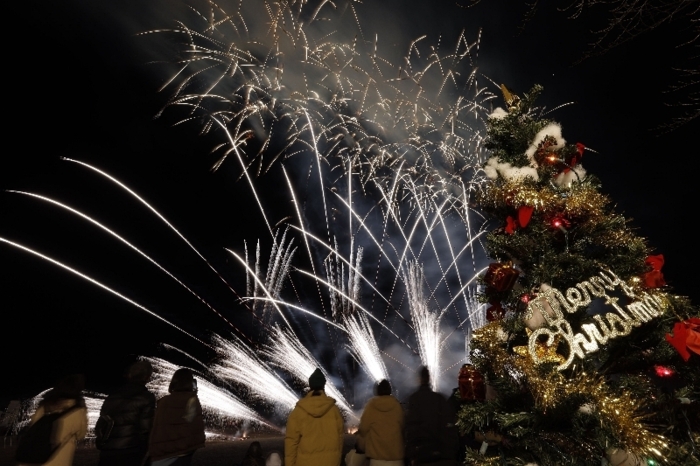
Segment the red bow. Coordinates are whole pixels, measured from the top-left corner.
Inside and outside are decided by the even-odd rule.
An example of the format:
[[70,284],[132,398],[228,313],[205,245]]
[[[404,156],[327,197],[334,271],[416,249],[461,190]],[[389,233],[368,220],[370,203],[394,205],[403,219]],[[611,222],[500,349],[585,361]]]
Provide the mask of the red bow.
[[487,309],[486,313],[486,317],[489,322],[492,322],[497,320],[501,320],[505,315],[505,311],[502,306],[500,301],[490,301],[491,306]]
[[562,171],[565,173],[571,171],[571,167],[575,167],[579,162],[583,155],[585,149],[585,145],[581,143],[576,143],[577,155],[573,155],[568,161],[569,168],[568,166]]
[[664,264],[664,258],[662,254],[650,256],[645,260],[645,264],[653,269],[642,275],[642,277],[644,284],[647,288],[658,288],[666,285],[661,269]]
[[517,220],[510,216],[507,217],[505,231],[509,234],[513,234],[517,228],[524,228],[528,225],[532,215],[534,208],[530,206],[523,205],[518,208],[517,212],[518,218]]
[[666,334],[666,340],[676,349],[686,363],[690,357],[689,350],[700,356],[700,318],[691,318],[683,322],[678,322],[674,325],[673,332],[673,336]]

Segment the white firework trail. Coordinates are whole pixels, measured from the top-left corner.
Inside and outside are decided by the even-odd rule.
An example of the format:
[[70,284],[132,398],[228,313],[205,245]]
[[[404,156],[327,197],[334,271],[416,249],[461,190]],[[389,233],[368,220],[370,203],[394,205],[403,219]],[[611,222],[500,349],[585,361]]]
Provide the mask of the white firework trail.
[[310,376],[317,368],[321,370],[327,380],[325,390],[328,395],[335,399],[338,408],[357,423],[359,419],[341,393],[332,382],[332,378],[310,352],[298,339],[295,334],[275,326],[269,337],[269,342],[259,351],[271,364],[283,370],[291,375],[299,382],[307,385]]
[[11,190],[6,192],[19,194],[27,196],[55,205],[76,215],[101,229],[127,246],[154,265],[171,278],[187,291],[191,294],[212,311],[232,328],[239,331],[237,327],[233,324],[208,302],[163,266],[140,249],[108,227],[86,214],[65,204],[45,196],[38,195],[33,193]]
[[180,327],[171,322],[133,300],[107,286],[93,278],[87,275],[82,273],[75,269],[52,258],[20,244],[0,237],[0,243],[5,243],[18,249],[22,250],[62,268],[82,278],[111,293],[160,320],[165,323],[178,330],[189,337],[205,346],[209,347],[209,345]]
[[[83,394],[87,415],[88,438],[94,436],[94,427],[100,415],[100,411],[106,397],[106,395],[101,393],[85,391]],[[44,397],[51,389],[49,388],[24,401],[19,417],[15,421],[14,425],[9,428],[17,434],[31,422],[31,416],[35,413],[38,408],[40,403]]]
[[[256,252],[255,273],[258,279],[251,280],[250,272],[246,273],[247,290],[248,298],[252,297],[253,311],[259,310],[256,305],[262,301],[262,315],[266,315],[271,310],[272,304],[271,300],[277,301],[280,297],[282,288],[284,281],[288,276],[291,263],[297,248],[293,246],[294,239],[290,239],[286,244],[288,227],[279,239],[279,231],[275,233],[271,250],[266,274],[263,282],[260,260],[260,242],[257,243]],[[257,301],[263,294],[263,287],[266,291],[263,300]],[[246,247],[245,255],[246,259],[246,264],[248,264],[248,252]],[[247,271],[252,269],[247,265]]]
[[[213,384],[193,370],[198,388],[197,395],[205,415],[213,418],[220,422],[225,421],[244,422],[276,428],[262,418],[246,404],[230,392]],[[160,398],[168,394],[168,388],[173,375],[176,371],[182,367],[160,358],[143,357],[143,359],[149,361],[153,368],[153,375],[147,387]]]
[[[396,370],[416,369],[417,359],[430,369],[434,389],[441,375],[465,359],[472,330],[483,324],[484,306],[474,303],[478,275],[482,273],[480,244],[484,220],[470,208],[470,194],[484,181],[481,123],[490,112],[489,103],[496,95],[478,85],[475,63],[481,35],[472,43],[463,32],[450,51],[422,36],[410,43],[403,58],[395,61],[384,56],[379,35],[368,41],[359,19],[374,1],[304,2],[238,0],[231,14],[210,0],[206,11],[192,9],[199,17],[180,21],[175,29],[150,32],[175,35],[183,45],[177,59],[178,70],[162,87],[172,95],[163,110],[186,108],[178,123],[194,122],[203,131],[224,133],[214,170],[233,160],[250,190],[250,204],[258,207],[264,223],[258,230],[269,233],[272,244],[265,267],[260,239],[251,260],[246,242],[241,253],[229,248],[246,276],[246,295],[242,297],[192,242],[141,196],[105,171],[69,158],[117,185],[153,213],[197,254],[261,323],[259,346],[247,345],[239,338],[212,337],[219,361],[197,375],[202,404],[211,419],[228,419],[262,425],[267,422],[250,406],[264,402],[286,415],[299,399],[273,367],[304,383],[317,366],[330,382],[326,389],[348,416],[354,416],[350,407],[364,400],[345,400],[343,390],[366,382],[342,362],[349,352],[373,381],[400,375]],[[36,255],[107,290],[208,346],[212,346],[79,271],[2,237],[0,242]],[[291,204],[266,199],[262,176],[278,169],[286,183]],[[150,358],[157,370],[151,387],[163,395],[177,366],[163,359]],[[321,367],[318,342],[333,350],[333,366]],[[275,223],[271,213],[287,207],[282,220]],[[301,240],[306,257],[294,254]],[[464,346],[453,344],[462,331]],[[204,292],[200,300],[211,309]]]
[[344,320],[349,340],[347,347],[351,355],[376,383],[384,379],[389,379],[389,375],[382,359],[380,350],[369,322],[365,314],[354,314],[346,317]]
[[[346,270],[346,264],[338,259],[343,256],[339,253],[339,246],[336,238],[335,243],[335,249],[329,255],[324,262],[328,282],[335,286],[329,290],[329,298],[333,317],[337,318],[350,315],[354,313],[355,309],[354,303],[358,301],[360,289],[361,266],[363,249],[359,247],[354,258],[352,250],[349,259],[347,273]],[[339,292],[335,292],[336,288]]]
[[99,393],[88,392],[84,397],[87,410],[88,418],[88,436],[94,436],[94,428],[99,417],[102,406],[107,396],[107,395]]
[[298,401],[298,397],[286,383],[263,361],[249,348],[238,339],[226,340],[218,336],[214,338],[217,351],[220,356],[219,362],[212,367],[212,372],[231,385],[244,387],[250,397],[272,406],[281,414],[286,415],[292,410]]
[[422,363],[430,371],[432,388],[437,391],[439,381],[441,344],[443,335],[440,328],[442,314],[429,309],[424,296],[423,287],[424,278],[421,266],[410,262],[405,273],[408,298],[412,321],[414,326]]

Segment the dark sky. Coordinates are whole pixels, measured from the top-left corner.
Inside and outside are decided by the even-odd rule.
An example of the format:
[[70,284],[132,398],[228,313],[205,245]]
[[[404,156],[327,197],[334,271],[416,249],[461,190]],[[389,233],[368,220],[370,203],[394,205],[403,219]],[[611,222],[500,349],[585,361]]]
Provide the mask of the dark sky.
[[[159,65],[147,64],[158,50],[136,32],[173,25],[171,13],[153,1],[94,2],[71,0],[63,2],[29,1],[7,18],[16,27],[4,36],[5,148],[0,174],[0,188],[28,191],[58,199],[97,217],[155,257],[196,290],[230,313],[243,328],[249,328],[252,319],[210,271],[151,215],[109,183],[59,158],[70,157],[97,165],[123,181],[150,201],[235,282],[236,270],[221,249],[260,237],[258,216],[245,191],[224,173],[211,174],[211,150],[218,137],[199,137],[194,126],[171,127],[172,118],[153,119],[166,98],[155,91],[164,77]],[[538,82],[546,87],[541,102],[551,108],[568,101],[577,103],[553,114],[563,125],[566,140],[579,141],[599,152],[585,155],[584,166],[602,180],[603,189],[666,260],[663,273],[676,292],[700,301],[697,283],[700,252],[696,244],[698,159],[694,139],[700,129],[698,121],[666,135],[652,130],[672,118],[676,109],[663,105],[675,98],[663,92],[673,84],[687,51],[673,47],[686,36],[679,27],[667,26],[602,55],[573,66],[593,37],[588,31],[601,23],[566,20],[566,15],[543,9],[520,35],[517,31],[526,8],[505,0],[486,1],[471,10],[455,8],[451,2],[400,2],[395,9],[389,1],[372,22],[389,21],[409,38],[425,33],[453,40],[458,30],[484,28],[478,66],[483,74],[522,93]],[[117,379],[122,366],[136,354],[157,354],[159,342],[186,344],[181,335],[120,299],[25,252],[0,243],[0,308],[2,316],[0,349],[5,366],[0,401],[35,394],[68,372],[86,372],[90,388],[104,390]],[[65,261],[174,321],[185,321],[195,312],[202,331],[220,328],[220,322],[155,270],[92,227],[55,208],[17,194],[2,192],[0,196],[0,237],[30,246]]]

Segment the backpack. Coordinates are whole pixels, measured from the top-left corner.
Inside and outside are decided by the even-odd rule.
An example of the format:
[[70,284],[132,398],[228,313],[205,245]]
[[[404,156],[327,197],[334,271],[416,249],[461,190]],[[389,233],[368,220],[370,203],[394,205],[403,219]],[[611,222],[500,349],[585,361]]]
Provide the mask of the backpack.
[[51,443],[54,429],[56,421],[72,410],[68,411],[46,414],[39,419],[25,431],[20,440],[16,452],[16,460],[21,463],[40,464],[47,462],[61,445]]
[[101,449],[106,444],[110,437],[110,435],[114,425],[114,419],[110,416],[105,414],[101,414],[95,425],[96,448]]

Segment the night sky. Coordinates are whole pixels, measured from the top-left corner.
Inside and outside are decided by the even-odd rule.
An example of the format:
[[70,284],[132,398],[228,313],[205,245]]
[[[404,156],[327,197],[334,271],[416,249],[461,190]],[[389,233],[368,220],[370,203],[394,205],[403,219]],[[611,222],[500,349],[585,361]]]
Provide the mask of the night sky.
[[[6,16],[15,27],[4,35],[4,154],[0,172],[0,189],[32,192],[58,199],[102,220],[158,260],[190,286],[230,314],[243,329],[251,329],[252,317],[201,261],[148,212],[114,186],[78,165],[59,160],[62,156],[91,163],[117,177],[153,204],[234,283],[240,283],[240,271],[222,250],[265,235],[257,210],[251,203],[245,186],[235,182],[235,166],[213,174],[209,169],[216,158],[209,152],[221,135],[199,136],[195,125],[173,127],[174,115],[153,119],[168,97],[156,91],[165,77],[163,65],[149,63],[159,55],[153,41],[135,33],[173,25],[175,14],[164,7],[177,2],[136,1],[102,2],[71,0],[63,2],[31,1]],[[664,275],[674,291],[700,302],[697,235],[698,120],[666,135],[653,130],[681,112],[664,104],[675,100],[674,95],[664,93],[678,78],[672,68],[684,65],[689,50],[674,48],[691,34],[678,25],[663,27],[602,55],[573,65],[583,55],[601,19],[591,15],[579,21],[568,21],[565,14],[543,9],[518,33],[526,7],[514,8],[511,0],[485,0],[474,9],[462,9],[449,2],[383,2],[384,8],[370,24],[392,23],[387,32],[405,31],[404,41],[425,33],[451,44],[463,27],[471,39],[483,27],[478,66],[482,74],[521,93],[537,82],[546,88],[540,102],[550,108],[566,102],[576,102],[551,116],[562,123],[566,140],[579,141],[598,152],[585,154],[584,167],[602,180],[604,190],[665,260]],[[120,299],[51,264],[5,244],[0,244],[0,349],[5,366],[0,401],[34,395],[67,373],[85,372],[90,389],[106,390],[118,380],[122,369],[136,354],[157,355],[161,342],[188,347],[192,343],[177,332]],[[222,331],[220,321],[158,271],[95,228],[54,207],[14,193],[0,192],[0,237],[32,247],[89,274],[176,323],[196,319],[203,338],[208,330]],[[213,356],[197,349],[203,359]]]

